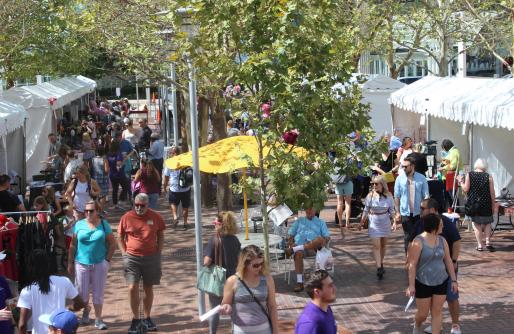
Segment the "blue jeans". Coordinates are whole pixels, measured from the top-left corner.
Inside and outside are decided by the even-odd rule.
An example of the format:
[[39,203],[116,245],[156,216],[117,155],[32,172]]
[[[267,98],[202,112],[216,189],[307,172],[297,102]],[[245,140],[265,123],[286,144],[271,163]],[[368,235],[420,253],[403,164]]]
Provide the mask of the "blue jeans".
[[159,194],[157,193],[151,193],[153,194],[148,194],[149,200],[149,208],[154,209],[158,208],[157,207],[157,203],[159,198]]

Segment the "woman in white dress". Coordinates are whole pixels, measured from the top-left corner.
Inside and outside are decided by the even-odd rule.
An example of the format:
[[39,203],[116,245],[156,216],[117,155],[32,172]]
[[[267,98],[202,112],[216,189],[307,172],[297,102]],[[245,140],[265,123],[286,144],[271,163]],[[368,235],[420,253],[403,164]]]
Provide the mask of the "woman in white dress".
[[383,176],[374,176],[371,183],[373,189],[367,196],[365,200],[365,208],[361,220],[360,227],[363,227],[367,219],[369,219],[368,234],[372,240],[373,250],[372,250],[377,269],[377,275],[379,279],[382,279],[385,272],[383,265],[387,242],[387,238],[390,234],[392,229],[391,220],[394,216],[395,211],[394,206],[394,201],[392,196],[388,190],[387,185]]

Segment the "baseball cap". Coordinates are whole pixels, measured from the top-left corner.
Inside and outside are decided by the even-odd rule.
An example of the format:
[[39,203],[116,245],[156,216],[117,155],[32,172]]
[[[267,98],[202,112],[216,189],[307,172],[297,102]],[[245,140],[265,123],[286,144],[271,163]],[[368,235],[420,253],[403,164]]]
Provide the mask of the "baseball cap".
[[76,315],[72,312],[64,308],[54,310],[51,314],[43,314],[39,316],[39,321],[43,323],[61,330],[66,334],[71,334],[75,331],[78,326],[78,320]]

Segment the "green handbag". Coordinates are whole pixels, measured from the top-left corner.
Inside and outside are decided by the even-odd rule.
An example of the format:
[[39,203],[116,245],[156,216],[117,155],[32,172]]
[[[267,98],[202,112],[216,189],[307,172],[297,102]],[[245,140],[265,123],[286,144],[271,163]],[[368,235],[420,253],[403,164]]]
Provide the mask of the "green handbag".
[[[223,297],[223,291],[226,279],[226,269],[222,267],[222,248],[221,239],[218,237],[215,241],[215,259],[214,263],[210,267],[204,266],[198,274],[197,281],[197,288],[202,291],[219,297]],[[220,254],[218,254],[218,248]]]

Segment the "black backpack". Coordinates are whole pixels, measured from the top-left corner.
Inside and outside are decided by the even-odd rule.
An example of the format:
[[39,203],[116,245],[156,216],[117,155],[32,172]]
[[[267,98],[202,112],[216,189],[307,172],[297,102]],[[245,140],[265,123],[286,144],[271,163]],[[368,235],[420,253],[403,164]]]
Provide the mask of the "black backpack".
[[188,187],[192,185],[193,183],[193,172],[192,168],[188,167],[180,170],[179,179],[179,186],[182,188]]

